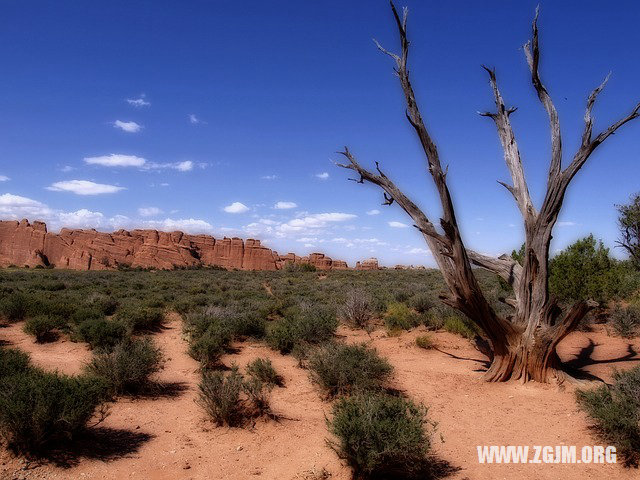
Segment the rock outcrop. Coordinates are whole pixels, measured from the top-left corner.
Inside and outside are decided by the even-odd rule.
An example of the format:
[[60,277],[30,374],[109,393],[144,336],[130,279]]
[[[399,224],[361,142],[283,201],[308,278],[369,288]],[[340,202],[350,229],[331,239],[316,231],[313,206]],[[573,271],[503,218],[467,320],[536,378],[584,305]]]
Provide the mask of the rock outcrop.
[[[261,245],[260,240],[233,238],[217,239],[208,235],[191,235],[180,232],[165,232],[153,230],[121,230],[111,233],[99,232],[95,230],[63,229],[58,233],[48,232],[44,222],[0,221],[0,268],[12,265],[23,267],[52,267],[79,270],[108,270],[124,266],[133,267],[167,269],[209,266],[241,270],[277,270],[283,268],[287,263],[300,264],[308,263],[320,270],[348,270],[346,262],[332,259],[320,253],[313,253],[307,257],[300,257],[292,253],[280,256],[274,251]],[[368,265],[367,269],[373,269],[368,260],[362,263]]]
[[357,261],[356,266],[356,270],[378,270],[379,266],[377,258],[370,258],[358,263]]

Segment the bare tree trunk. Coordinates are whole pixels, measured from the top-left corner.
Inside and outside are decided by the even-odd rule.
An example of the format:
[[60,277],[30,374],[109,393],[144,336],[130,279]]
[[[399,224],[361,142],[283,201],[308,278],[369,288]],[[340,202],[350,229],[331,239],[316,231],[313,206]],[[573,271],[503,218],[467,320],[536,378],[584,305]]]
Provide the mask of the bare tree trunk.
[[[560,212],[567,187],[596,147],[623,125],[639,116],[640,103],[627,115],[594,138],[592,136],[593,121],[591,114],[597,96],[604,87],[609,77],[592,92],[588,99],[581,145],[568,167],[562,169],[562,143],[558,113],[539,76],[538,11],[533,22],[532,40],[524,46],[534,88],[549,117],[552,151],[546,193],[541,209],[537,211],[531,200],[516,140],[510,122],[510,116],[517,108],[507,108],[498,87],[495,72],[485,66],[495,98],[496,112],[480,113],[495,122],[513,184],[501,183],[513,196],[522,215],[526,233],[524,262],[522,266],[506,255],[496,258],[483,255],[466,248],[458,227],[454,207],[446,181],[447,171],[442,168],[437,148],[422,119],[410,80],[407,65],[409,42],[407,36],[407,8],[401,18],[392,2],[391,7],[401,40],[401,51],[399,55],[388,51],[376,42],[379,49],[394,59],[407,106],[406,117],[418,136],[427,160],[427,167],[438,192],[443,212],[439,228],[384,174],[376,162],[376,172],[364,169],[347,147],[342,153],[349,162],[338,166],[355,171],[360,177],[353,180],[359,183],[371,182],[384,190],[385,205],[396,203],[412,218],[415,227],[421,232],[443,275],[450,294],[441,296],[444,303],[460,311],[479,326],[491,344],[491,365],[486,374],[487,381],[515,380],[547,382],[553,379],[562,381],[567,378],[555,349],[560,341],[573,330],[595,303],[589,300],[579,302],[563,313],[548,292],[548,260],[553,228]],[[472,264],[496,273],[513,287],[515,298],[507,301],[515,311],[504,318],[496,314],[479,287]]]

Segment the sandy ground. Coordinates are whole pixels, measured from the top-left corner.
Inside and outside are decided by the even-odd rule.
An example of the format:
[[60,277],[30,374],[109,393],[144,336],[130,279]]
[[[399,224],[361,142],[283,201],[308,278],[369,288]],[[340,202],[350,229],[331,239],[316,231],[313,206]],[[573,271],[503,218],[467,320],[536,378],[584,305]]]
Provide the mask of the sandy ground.
[[[139,479],[245,479],[257,478],[285,480],[322,478],[313,474],[325,469],[333,479],[347,480],[351,475],[325,443],[326,433],[325,418],[331,408],[292,357],[280,355],[257,343],[240,343],[238,353],[224,357],[225,364],[237,363],[241,367],[256,357],[269,357],[285,382],[284,388],[275,388],[272,397],[272,407],[282,420],[258,420],[252,428],[239,429],[217,428],[207,421],[195,401],[198,378],[197,363],[187,355],[179,317],[172,313],[165,329],[154,336],[168,360],[157,379],[167,387],[164,394],[153,398],[121,399],[110,406],[110,415],[95,431],[95,437],[69,459],[66,466],[28,464],[5,453],[0,454],[0,478]],[[434,438],[435,453],[457,470],[448,477],[455,480],[520,479],[530,480],[637,479],[640,475],[637,469],[628,470],[619,465],[551,465],[547,464],[501,465],[478,464],[476,446],[483,445],[576,445],[579,451],[583,445],[602,444],[592,434],[586,417],[577,409],[572,387],[517,383],[489,384],[482,381],[482,357],[465,340],[445,332],[432,334],[438,345],[438,350],[421,350],[415,346],[414,338],[424,332],[420,329],[389,338],[382,330],[370,335],[341,327],[339,333],[346,342],[369,342],[396,367],[393,386],[428,406],[430,418],[438,422],[438,434]],[[640,342],[608,337],[601,326],[595,332],[574,332],[561,345],[560,356],[574,366],[609,381],[613,367],[628,368],[640,362]],[[0,339],[31,353],[34,362],[44,367],[71,374],[80,371],[91,355],[83,345],[63,340],[39,346],[23,333],[19,323],[0,329]]]

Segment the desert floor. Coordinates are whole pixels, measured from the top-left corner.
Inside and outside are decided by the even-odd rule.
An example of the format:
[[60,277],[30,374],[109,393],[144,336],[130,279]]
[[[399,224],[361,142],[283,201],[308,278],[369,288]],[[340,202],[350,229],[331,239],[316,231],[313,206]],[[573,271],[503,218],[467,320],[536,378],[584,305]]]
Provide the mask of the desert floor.
[[[350,472],[327,446],[325,419],[332,409],[293,357],[281,355],[260,344],[249,342],[238,344],[238,353],[224,357],[225,364],[236,363],[241,366],[258,356],[269,357],[285,381],[285,386],[272,391],[272,408],[281,420],[260,420],[251,428],[237,429],[217,428],[207,421],[195,400],[199,376],[197,363],[187,355],[178,314],[170,314],[165,328],[154,337],[163,350],[167,361],[157,380],[165,385],[163,393],[154,397],[124,398],[110,405],[110,414],[76,450],[46,463],[29,463],[4,453],[0,454],[0,479],[58,478],[67,479],[246,479],[256,478],[285,480],[326,478],[349,480]],[[573,387],[515,383],[489,384],[482,381],[483,358],[467,341],[446,332],[432,333],[438,344],[438,350],[423,350],[415,347],[414,338],[423,332],[422,327],[393,338],[380,329],[370,335],[341,327],[338,334],[347,342],[369,342],[396,367],[392,386],[428,406],[430,418],[438,422],[438,433],[434,437],[435,454],[455,471],[445,478],[478,480],[497,479],[557,479],[570,480],[597,479],[638,479],[640,475],[637,469],[626,469],[620,465],[478,464],[476,446],[481,445],[578,445],[603,444],[592,432],[587,417],[577,409]],[[565,339],[560,349],[561,357],[576,367],[609,382],[613,368],[628,368],[640,362],[640,340],[626,340],[608,336],[602,326],[596,326],[593,332],[575,332]],[[23,333],[21,322],[0,328],[0,342],[29,351],[36,365],[70,374],[79,372],[91,356],[85,345],[64,340],[40,346]],[[321,477],[323,469],[331,475]]]

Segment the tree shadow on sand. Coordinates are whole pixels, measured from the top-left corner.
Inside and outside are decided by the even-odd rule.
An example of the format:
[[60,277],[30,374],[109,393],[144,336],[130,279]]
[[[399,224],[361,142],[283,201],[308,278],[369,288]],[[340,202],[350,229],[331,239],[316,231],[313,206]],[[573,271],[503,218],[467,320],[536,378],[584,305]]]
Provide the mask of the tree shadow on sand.
[[131,456],[137,453],[143,445],[156,436],[142,432],[100,426],[87,428],[83,433],[79,435],[72,441],[63,443],[50,448],[36,459],[41,463],[50,463],[63,468],[70,468],[77,465],[84,459],[91,459],[105,461],[111,461]]
[[419,465],[413,465],[412,472],[404,472],[400,470],[387,471],[374,473],[366,478],[372,480],[439,480],[444,479],[460,471],[462,467],[456,467],[446,461],[433,456],[429,456]]
[[598,364],[611,365],[623,362],[640,362],[640,354],[631,343],[627,344],[627,349],[626,354],[614,358],[596,359],[592,358],[596,347],[602,344],[596,344],[592,339],[589,339],[589,344],[581,348],[574,358],[562,364],[564,370],[577,379],[604,381],[601,378],[583,370],[583,368],[593,365],[600,365]]

